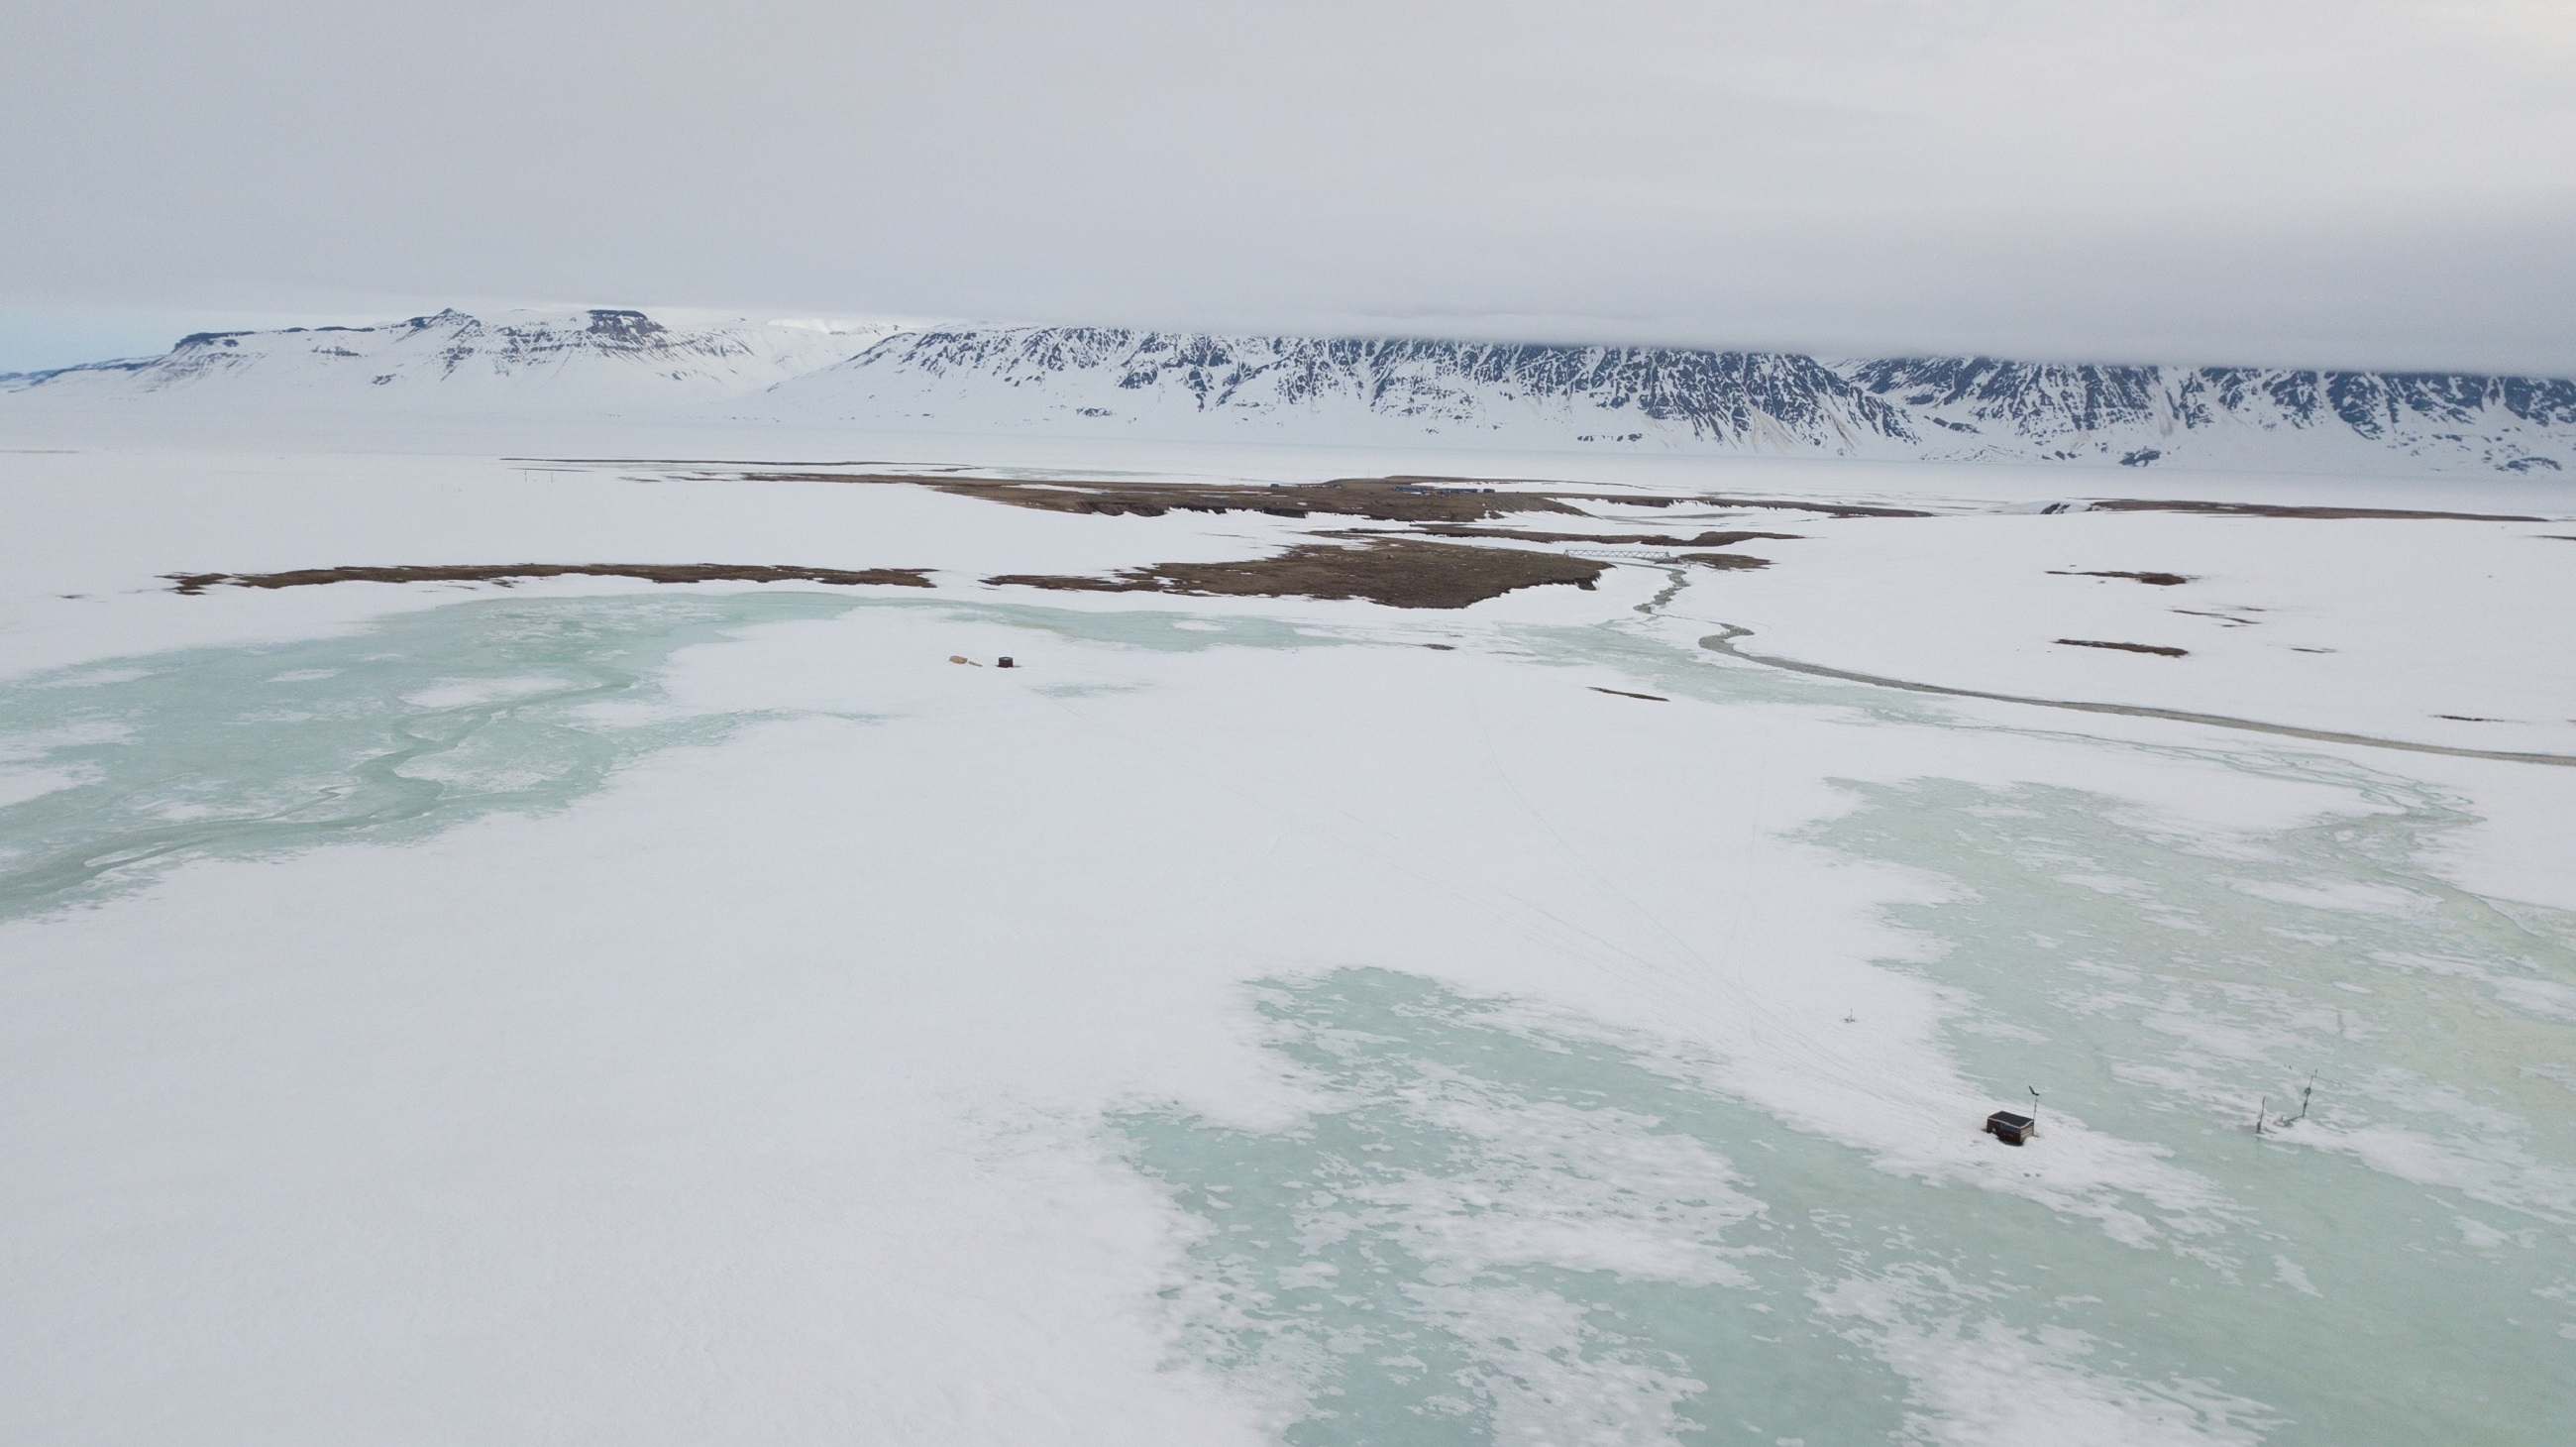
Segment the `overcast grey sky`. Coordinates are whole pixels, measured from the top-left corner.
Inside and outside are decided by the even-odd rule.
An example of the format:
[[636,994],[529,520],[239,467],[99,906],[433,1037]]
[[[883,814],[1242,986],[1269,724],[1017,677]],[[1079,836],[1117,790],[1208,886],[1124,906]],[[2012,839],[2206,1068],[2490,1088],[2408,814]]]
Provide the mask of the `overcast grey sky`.
[[2576,371],[2576,4],[2566,0],[2135,0],[2121,5],[2019,0],[1307,0],[1286,4],[994,0],[371,4],[298,0],[0,0],[0,368],[151,349],[215,321],[391,316],[443,304],[571,303],[1702,344],[1846,352],[1981,351],[2045,357]]

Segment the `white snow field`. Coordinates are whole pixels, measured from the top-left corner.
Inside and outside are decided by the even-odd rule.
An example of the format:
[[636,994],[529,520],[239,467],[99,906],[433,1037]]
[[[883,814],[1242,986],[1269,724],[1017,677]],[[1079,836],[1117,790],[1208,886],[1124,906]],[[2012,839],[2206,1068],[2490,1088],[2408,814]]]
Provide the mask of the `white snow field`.
[[[1702,462],[636,429],[580,437],[586,463],[448,449],[100,445],[0,456],[0,1434],[21,1443],[1751,1444],[2406,1444],[2576,1440],[2576,495],[2544,477],[2373,478],[1729,458]],[[1768,567],[1693,564],[1660,543],[1483,540],[1607,562],[1595,586],[1533,585],[1460,608],[985,583],[1254,558],[1387,523],[1320,512],[1051,512],[890,477],[1198,486],[1401,475],[1499,478],[1494,528],[1604,536],[1789,533],[1715,546]],[[924,569],[929,587],[582,578],[175,588],[169,575],[520,563]],[[2039,1135],[2015,1150],[1978,1128],[2038,1090]],[[2264,505],[2270,514],[2102,509],[2120,498]],[[1574,511],[1514,510],[1553,485]],[[2297,508],[2489,515],[2330,517]]]

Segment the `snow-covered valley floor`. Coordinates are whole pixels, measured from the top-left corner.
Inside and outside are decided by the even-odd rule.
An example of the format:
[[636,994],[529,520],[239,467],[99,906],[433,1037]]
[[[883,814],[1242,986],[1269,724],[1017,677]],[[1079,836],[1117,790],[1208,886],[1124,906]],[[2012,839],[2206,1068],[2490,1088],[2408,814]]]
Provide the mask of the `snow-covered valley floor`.
[[[703,465],[546,463],[481,456],[94,450],[0,455],[0,1279],[0,1435],[22,1442],[1658,1443],[2299,1444],[2550,1441],[2576,1434],[2576,766],[2576,629],[2576,501],[2531,485],[2158,475],[2164,499],[2509,515],[2533,521],[2038,510],[2123,493],[2122,473],[1742,462],[1574,473],[1544,457],[1503,472],[1666,498],[1496,519],[1524,531],[1794,534],[1730,545],[1768,567],[1691,565],[1635,543],[1551,545],[1610,565],[1593,587],[1531,586],[1462,609],[983,584],[1256,557],[1353,527],[1348,516],[1050,511],[883,481],[759,481]],[[173,590],[165,574],[515,563],[925,568],[933,589],[585,579]],[[1052,458],[999,450],[939,457],[998,476],[1290,481],[1455,469],[1404,457]],[[2437,754],[1905,690],[1769,666],[1702,645],[1722,635],[1745,654],[1958,690],[2194,713],[2459,750]],[[1977,1127],[2038,1089],[2039,1135],[2016,1151]]]

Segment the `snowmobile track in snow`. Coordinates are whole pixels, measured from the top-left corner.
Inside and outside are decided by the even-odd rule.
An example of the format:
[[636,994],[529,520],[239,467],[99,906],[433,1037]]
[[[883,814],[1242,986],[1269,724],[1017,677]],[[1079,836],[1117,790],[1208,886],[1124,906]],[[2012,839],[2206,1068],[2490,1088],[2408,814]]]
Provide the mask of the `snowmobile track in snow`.
[[1819,677],[1920,693],[2005,702],[2094,713],[2154,718],[2316,741],[2429,754],[2557,766],[2576,766],[2576,756],[2543,753],[2487,750],[2392,739],[2283,725],[2175,709],[2019,696],[1895,679],[1782,658],[1746,653],[1733,646],[1735,639],[1751,636],[1751,630],[1729,626],[1720,633],[1701,638],[1699,646],[1741,661]]

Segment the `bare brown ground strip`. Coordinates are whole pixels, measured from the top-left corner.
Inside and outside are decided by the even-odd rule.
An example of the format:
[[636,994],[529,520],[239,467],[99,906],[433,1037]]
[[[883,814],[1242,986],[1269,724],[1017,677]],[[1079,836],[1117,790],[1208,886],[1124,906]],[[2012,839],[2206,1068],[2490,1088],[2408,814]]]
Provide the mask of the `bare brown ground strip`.
[[1116,483],[971,479],[917,475],[774,472],[747,472],[739,475],[744,481],[806,481],[916,485],[947,494],[1037,510],[1086,515],[1154,517],[1177,511],[1209,513],[1250,512],[1297,518],[1320,514],[1396,522],[1473,522],[1530,512],[1580,514],[1580,510],[1555,495],[1409,483],[1385,479],[1354,479],[1304,485]]
[[[913,485],[1020,506],[1065,512],[1155,516],[1171,511],[1252,511],[1299,517],[1317,513],[1414,522],[1475,522],[1516,512],[1576,512],[1575,501],[1659,508],[1681,505],[1795,511],[1840,518],[1923,518],[1939,513],[1893,506],[1709,494],[1681,496],[1609,493],[1542,479],[1397,474],[1281,485],[1106,482],[1093,479],[995,479],[943,473],[859,472],[844,469],[892,466],[883,462],[767,462],[714,459],[588,458],[511,458],[511,462],[694,467],[739,480]],[[2541,517],[2452,511],[2131,498],[2090,499],[2091,509],[2321,520],[2358,519],[2546,522]]]
[[[1685,496],[1636,495],[1573,490],[1542,481],[1534,492],[1521,494],[1659,508],[1685,504],[1727,507],[1804,511],[1840,517],[1928,517],[1936,514],[1908,509],[1869,505],[1824,503],[1808,500],[1742,498],[1704,494]],[[1336,480],[1323,486],[1381,484],[1454,489],[1502,486],[1530,486],[1533,480],[1409,475],[1395,475],[1381,478]]]
[[1800,540],[1804,535],[1757,531],[1707,531],[1690,538],[1661,534],[1599,534],[1552,532],[1446,524],[1428,524],[1415,529],[1421,533],[1443,537],[1487,538],[1547,544],[1627,545],[1716,548],[1757,540]]
[[1715,495],[1707,495],[1687,499],[1694,503],[1720,508],[1731,508],[1800,511],[1840,518],[1926,518],[1940,515],[1926,511],[1882,506],[1828,503],[1810,500],[1749,498]]
[[2175,709],[2019,696],[1896,679],[1771,656],[1742,652],[1734,641],[1752,635],[1749,629],[1730,626],[1720,633],[1702,637],[1699,646],[1741,661],[1801,674],[1925,694],[1986,700],[2091,713],[2154,718],[2307,740],[2428,754],[2576,768],[2576,756],[2544,753],[2491,750],[2432,744],[2292,726]]
[[2142,644],[2138,643],[2062,638],[2053,641],[2060,645],[2124,651],[2168,657],[2187,657],[2188,650],[2177,647]]
[[2093,509],[2109,511],[2166,511],[2217,515],[2330,520],[2370,519],[2541,522],[2548,519],[2528,516],[2417,510],[2146,499],[2093,500]]
[[1589,687],[1591,691],[1638,700],[1663,702],[1670,701],[1667,697],[1594,685]]
[[821,471],[784,467],[747,469],[718,475],[742,481],[906,485],[1037,510],[1109,516],[1160,516],[1173,511],[1256,512],[1288,517],[1347,516],[1410,523],[1474,523],[1524,512],[1580,514],[1579,502],[1662,508],[1680,505],[1800,511],[1837,517],[1927,517],[1935,514],[1908,509],[1800,500],[1630,494],[1531,483],[1527,480],[1397,475],[1296,484],[1107,482],[1091,479],[996,479],[920,473]]
[[517,580],[568,576],[623,577],[668,584],[719,581],[775,582],[798,581],[843,586],[932,587],[924,569],[898,568],[851,570],[776,565],[514,564],[510,565],[451,565],[360,566],[299,570],[262,574],[201,573],[168,575],[178,593],[194,595],[216,585],[271,589],[349,582],[419,583],[426,582],[491,582],[506,586]]
[[2189,576],[2159,571],[2087,570],[2048,570],[2053,575],[2127,579],[2154,586],[2179,586],[2192,580]]
[[[1577,511],[1563,502],[1577,500],[1656,508],[1684,505],[1800,511],[1838,517],[1931,517],[1936,513],[1886,506],[1697,494],[1685,496],[1603,492],[1548,479],[1403,474],[1279,485],[1104,482],[1094,479],[995,479],[940,473],[843,470],[894,466],[876,461],[807,462],[650,458],[513,458],[512,462],[598,466],[619,465],[740,469],[721,474],[738,480],[914,485],[1048,510],[1156,515],[1168,510],[1249,511],[1302,508],[1304,512],[1381,517],[1360,507],[1381,505],[1405,510],[1382,518],[1389,521],[1475,520],[1513,511]],[[1045,492],[1086,494],[1101,505],[1086,508],[1071,500],[1040,500],[1025,495]],[[1472,513],[1479,504],[1457,500],[1479,497],[1498,499],[1495,512]]]
[[993,585],[1108,592],[1146,591],[1213,596],[1301,596],[1328,600],[1361,599],[1399,608],[1457,609],[1521,588],[1565,583],[1589,590],[1608,564],[1546,552],[1382,538],[1355,547],[1305,543],[1268,558],[1210,563],[1175,563],[1128,570],[1105,578],[1055,575],[1000,575],[983,580]]

